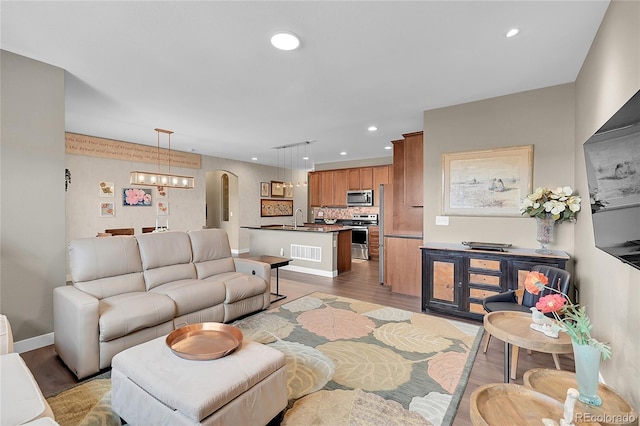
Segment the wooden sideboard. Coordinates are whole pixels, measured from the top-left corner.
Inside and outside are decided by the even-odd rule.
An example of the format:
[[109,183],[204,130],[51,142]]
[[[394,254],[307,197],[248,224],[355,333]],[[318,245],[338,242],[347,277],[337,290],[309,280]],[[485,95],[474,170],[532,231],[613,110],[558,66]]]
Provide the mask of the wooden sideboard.
[[427,243],[421,247],[422,255],[422,310],[454,315],[481,320],[485,313],[482,302],[485,297],[498,293],[523,287],[525,277],[534,265],[542,264],[565,269],[570,258],[565,252],[555,251],[548,255],[538,254],[532,249],[507,249],[503,252],[471,249],[461,244],[437,243]]

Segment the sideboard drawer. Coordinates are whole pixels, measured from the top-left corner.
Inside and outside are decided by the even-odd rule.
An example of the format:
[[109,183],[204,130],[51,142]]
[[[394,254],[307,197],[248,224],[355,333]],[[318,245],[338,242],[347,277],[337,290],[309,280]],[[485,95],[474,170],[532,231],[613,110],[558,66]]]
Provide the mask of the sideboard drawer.
[[494,260],[479,258],[469,258],[469,267],[473,269],[480,269],[494,271],[501,271],[501,260]]

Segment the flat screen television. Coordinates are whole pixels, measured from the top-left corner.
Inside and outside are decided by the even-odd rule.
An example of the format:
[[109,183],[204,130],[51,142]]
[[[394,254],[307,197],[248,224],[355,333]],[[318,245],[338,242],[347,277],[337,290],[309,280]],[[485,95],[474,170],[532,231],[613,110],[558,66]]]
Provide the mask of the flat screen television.
[[614,114],[584,145],[585,159],[595,240],[596,247],[626,263],[640,270],[640,90]]

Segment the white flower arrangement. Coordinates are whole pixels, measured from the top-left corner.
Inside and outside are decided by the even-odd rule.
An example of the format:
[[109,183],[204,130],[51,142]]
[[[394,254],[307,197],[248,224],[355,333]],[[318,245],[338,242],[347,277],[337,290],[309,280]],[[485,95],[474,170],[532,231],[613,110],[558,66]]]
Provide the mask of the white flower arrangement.
[[521,214],[533,217],[544,218],[547,214],[551,214],[556,222],[560,223],[564,221],[575,221],[576,214],[580,209],[581,196],[573,195],[572,187],[567,186],[559,187],[553,190],[548,188],[538,187],[534,192],[523,199],[520,208]]

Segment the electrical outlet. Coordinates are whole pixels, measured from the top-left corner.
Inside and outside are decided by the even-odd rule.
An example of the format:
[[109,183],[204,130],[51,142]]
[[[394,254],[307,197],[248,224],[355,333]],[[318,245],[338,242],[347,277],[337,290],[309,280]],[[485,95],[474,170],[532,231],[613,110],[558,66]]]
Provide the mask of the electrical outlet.
[[435,224],[441,226],[448,226],[449,224],[449,217],[447,216],[436,216]]

